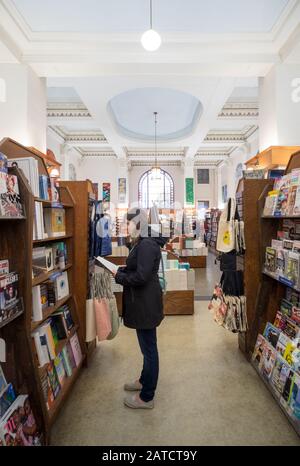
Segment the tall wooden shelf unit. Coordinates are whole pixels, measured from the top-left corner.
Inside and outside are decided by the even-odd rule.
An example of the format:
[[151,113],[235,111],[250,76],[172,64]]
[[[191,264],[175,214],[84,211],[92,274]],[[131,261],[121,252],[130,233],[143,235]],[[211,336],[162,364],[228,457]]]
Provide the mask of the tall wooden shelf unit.
[[[86,302],[89,286],[89,213],[89,202],[95,200],[92,183],[89,179],[84,181],[60,181],[59,185],[69,190],[75,202],[74,213],[75,222],[74,231],[74,239],[77,246],[74,252],[74,269],[81,272],[74,277],[74,293],[78,306],[78,316],[84,339],[86,332]],[[96,346],[96,340],[87,344],[87,354],[90,355]]]
[[239,347],[244,354],[248,355],[250,348],[250,330],[253,324],[255,317],[256,298],[261,278],[261,266],[259,244],[258,238],[259,232],[259,220],[257,206],[257,202],[265,188],[268,191],[272,184],[271,180],[265,179],[258,180],[252,179],[241,179],[238,184],[236,194],[236,199],[239,213],[241,218],[244,222],[245,234],[246,251],[244,256],[238,256],[237,263],[238,270],[243,270],[245,293],[247,300],[247,315],[249,330],[244,333],[239,333]]
[[[61,408],[69,394],[79,374],[85,359],[86,353],[77,312],[77,304],[75,295],[73,294],[75,273],[74,264],[74,200],[69,190],[65,187],[61,188],[61,201],[65,210],[66,226],[66,235],[62,237],[49,238],[41,240],[33,240],[34,210],[34,203],[37,201],[49,206],[49,202],[35,198],[29,185],[21,170],[17,170],[19,178],[21,198],[25,206],[26,219],[17,221],[1,220],[1,236],[0,247],[1,257],[10,259],[10,269],[19,273],[20,296],[24,298],[24,315],[16,319],[13,326],[9,325],[1,330],[1,334],[5,333],[4,338],[7,342],[8,348],[9,360],[14,362],[7,364],[9,371],[15,371],[12,378],[8,373],[8,380],[18,380],[17,387],[22,387],[23,378],[27,383],[28,390],[32,397],[32,402],[34,411],[43,431],[46,445],[50,442],[51,428]],[[57,355],[76,330],[83,355],[82,363],[73,372],[72,376],[67,378],[52,406],[48,411],[44,398],[40,376],[47,369],[39,367],[33,340],[31,336],[32,330],[47,319],[62,303],[58,303],[53,307],[48,308],[43,312],[44,316],[41,322],[32,322],[32,287],[37,284],[46,281],[55,270],[34,279],[32,277],[32,253],[33,247],[42,245],[54,241],[64,241],[67,246],[68,261],[66,268],[68,276],[70,295],[61,301],[68,303],[75,326],[67,340],[64,340],[57,345],[56,350]],[[38,160],[39,174],[48,175],[45,163],[36,153],[9,138],[5,138],[0,143],[0,152],[4,153],[8,158],[33,157]],[[15,326],[21,338],[16,340],[14,330]],[[13,350],[13,356],[10,355]]]
[[[283,219],[299,219],[299,216],[290,216],[280,217],[270,216],[264,217],[263,213],[266,197],[270,188],[267,186],[262,193],[258,202],[259,226],[258,236],[260,241],[259,246],[261,269],[261,281],[258,292],[257,297],[255,315],[249,338],[250,341],[249,346],[251,353],[253,351],[258,334],[262,334],[267,322],[274,322],[276,314],[279,309],[281,300],[285,297],[285,292],[287,285],[282,283],[274,275],[263,272],[263,267],[265,256],[266,247],[271,245],[271,239],[276,239],[278,230],[279,230]],[[292,419],[280,403],[271,386],[262,377],[257,368],[253,365],[266,386],[300,437],[300,431],[299,424]],[[292,155],[286,169],[285,173],[288,174],[294,169],[300,169],[300,151]],[[299,293],[300,290],[295,287],[294,289]]]

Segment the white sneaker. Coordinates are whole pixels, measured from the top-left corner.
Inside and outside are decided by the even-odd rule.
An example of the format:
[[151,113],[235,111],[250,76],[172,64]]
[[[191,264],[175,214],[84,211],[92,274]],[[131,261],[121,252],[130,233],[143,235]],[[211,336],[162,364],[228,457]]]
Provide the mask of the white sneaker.
[[135,395],[130,395],[125,398],[124,400],[124,404],[128,407],[134,409],[153,409],[154,407],[154,401],[152,400],[148,402],[143,402],[145,401],[141,400],[139,394],[133,394]]

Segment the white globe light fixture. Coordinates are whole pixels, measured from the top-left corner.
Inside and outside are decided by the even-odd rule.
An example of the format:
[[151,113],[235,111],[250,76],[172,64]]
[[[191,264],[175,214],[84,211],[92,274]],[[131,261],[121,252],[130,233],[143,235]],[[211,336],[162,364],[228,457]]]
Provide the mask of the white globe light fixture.
[[145,50],[150,51],[154,51],[158,50],[161,45],[162,40],[160,34],[152,28],[152,0],[150,0],[150,29],[144,32],[141,38],[141,43]]

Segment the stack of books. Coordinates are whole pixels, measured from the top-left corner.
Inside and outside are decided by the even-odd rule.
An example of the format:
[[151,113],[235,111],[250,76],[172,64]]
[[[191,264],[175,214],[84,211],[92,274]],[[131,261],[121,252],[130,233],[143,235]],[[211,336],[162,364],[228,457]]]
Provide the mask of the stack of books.
[[33,157],[25,157],[21,158],[15,158],[17,159],[10,158],[8,161],[8,167],[16,167],[22,170],[30,186],[35,197],[39,197],[40,192],[39,191],[39,183],[38,160]]
[[[41,437],[37,426],[28,395],[21,395],[17,396],[12,383],[8,383],[3,372],[1,365],[0,366],[0,446],[41,446]],[[30,435],[28,432],[30,426]]]
[[187,290],[188,288],[187,275],[188,271],[185,269],[173,269],[171,270],[165,270],[165,277],[167,284],[167,291],[174,291]]
[[286,296],[282,301],[273,324],[269,322],[266,325],[263,335],[258,335],[252,359],[262,376],[271,387],[273,392],[289,415],[295,422],[300,422],[300,311],[299,294],[292,290],[287,288]]
[[8,168],[8,161],[6,156],[0,152],[0,217],[24,217],[24,209],[21,201],[21,197],[19,191],[18,178],[14,175],[9,173]]
[[54,242],[56,243],[46,245],[42,247],[37,247],[33,248],[32,264],[33,270],[33,277],[36,277],[47,272],[49,272],[54,269],[58,269],[62,270],[66,267],[67,261],[67,250],[65,242]]
[[266,198],[263,214],[265,216],[275,216],[279,217],[290,216],[300,216],[300,169],[294,169],[290,173],[275,181],[273,190],[269,192]]
[[19,288],[18,284],[19,280],[18,274],[15,272],[9,272],[9,260],[0,260],[0,327],[12,320],[19,315],[23,313],[23,300],[19,296]]

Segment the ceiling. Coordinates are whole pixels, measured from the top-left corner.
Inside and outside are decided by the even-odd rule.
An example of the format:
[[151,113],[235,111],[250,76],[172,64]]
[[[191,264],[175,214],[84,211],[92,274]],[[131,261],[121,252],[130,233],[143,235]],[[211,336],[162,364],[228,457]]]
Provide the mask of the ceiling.
[[60,141],[74,147],[83,157],[96,156],[117,157],[151,165],[154,155],[153,132],[153,111],[158,111],[159,157],[167,163],[179,163],[186,158],[193,158],[203,165],[216,166],[232,157],[236,150],[258,137],[259,110],[258,79],[266,75],[276,63],[300,63],[300,0],[157,0],[153,0],[153,25],[162,35],[163,42],[160,50],[153,53],[144,51],[140,43],[141,33],[148,28],[149,0],[10,0],[0,0],[0,62],[28,63],[38,76],[46,78],[48,89],[48,117],[49,133]]
[[[153,0],[153,26],[162,32],[176,31],[210,33],[238,33],[242,32],[257,33],[270,31],[282,13],[289,0],[209,0]],[[15,5],[30,28],[36,32],[61,32],[100,33],[133,32],[141,32],[149,27],[149,0],[53,0],[49,1],[29,0],[13,0]]]

